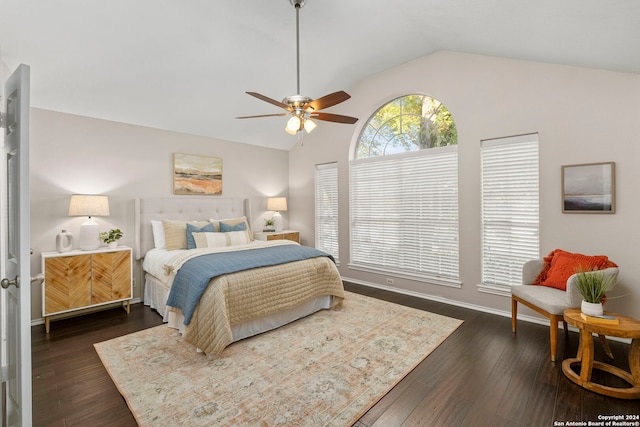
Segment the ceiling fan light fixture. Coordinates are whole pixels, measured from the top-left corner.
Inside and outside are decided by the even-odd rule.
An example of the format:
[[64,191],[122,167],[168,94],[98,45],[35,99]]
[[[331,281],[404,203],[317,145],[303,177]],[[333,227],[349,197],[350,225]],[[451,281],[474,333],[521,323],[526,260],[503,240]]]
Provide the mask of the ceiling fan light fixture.
[[304,122],[304,129],[305,129],[307,133],[309,133],[315,129],[317,125],[315,122],[310,119],[306,119]]
[[298,132],[296,131],[292,131],[287,125],[285,128],[285,132],[286,132],[291,135],[294,135]]
[[288,121],[285,130],[288,134],[295,135],[301,128],[301,121],[299,117],[295,115],[293,115]]

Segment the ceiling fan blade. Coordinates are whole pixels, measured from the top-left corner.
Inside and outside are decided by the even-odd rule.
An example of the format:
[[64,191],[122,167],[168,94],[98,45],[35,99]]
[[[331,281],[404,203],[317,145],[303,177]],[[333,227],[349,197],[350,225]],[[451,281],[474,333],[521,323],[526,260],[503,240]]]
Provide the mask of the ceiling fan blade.
[[244,116],[236,117],[236,119],[258,118],[266,117],[285,116],[289,114],[287,113],[279,113],[277,114],[270,114],[260,115]]
[[341,123],[349,124],[353,124],[357,122],[358,118],[347,116],[329,113],[317,112],[318,113],[313,113],[309,116],[313,119],[316,119],[325,121]]
[[349,99],[350,95],[343,91],[338,91],[314,100],[306,104],[304,108],[308,111],[310,107],[312,110],[317,111],[336,105]]
[[290,106],[281,102],[265,96],[256,92],[246,92],[246,93],[259,99],[289,111],[292,110]]

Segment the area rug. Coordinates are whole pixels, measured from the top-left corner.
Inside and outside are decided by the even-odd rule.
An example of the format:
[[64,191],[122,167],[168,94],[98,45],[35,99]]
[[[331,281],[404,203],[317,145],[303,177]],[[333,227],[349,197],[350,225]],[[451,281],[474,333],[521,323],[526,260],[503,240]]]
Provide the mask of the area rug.
[[340,311],[324,310],[280,328],[233,344],[226,348],[219,358],[211,360],[184,341],[175,330],[160,326],[96,344],[95,349],[140,426],[350,426],[387,393],[460,325],[462,321],[348,292],[344,306]]

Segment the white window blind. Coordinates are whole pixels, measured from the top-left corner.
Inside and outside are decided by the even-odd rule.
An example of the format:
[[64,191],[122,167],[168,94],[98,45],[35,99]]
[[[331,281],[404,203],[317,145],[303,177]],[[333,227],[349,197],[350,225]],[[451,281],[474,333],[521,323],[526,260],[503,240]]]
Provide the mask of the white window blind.
[[316,165],[315,176],[315,247],[332,255],[337,262],[339,255],[338,210],[338,174],[337,163],[329,163]]
[[351,164],[351,258],[350,267],[368,269],[425,279],[439,283],[457,282],[459,276],[458,223],[458,184],[457,145],[427,149],[414,152],[355,160]]
[[539,257],[539,170],[538,137],[537,133],[519,136],[481,141],[482,205],[482,278],[483,286],[500,290],[508,290],[510,285],[522,283],[522,267],[525,261]]

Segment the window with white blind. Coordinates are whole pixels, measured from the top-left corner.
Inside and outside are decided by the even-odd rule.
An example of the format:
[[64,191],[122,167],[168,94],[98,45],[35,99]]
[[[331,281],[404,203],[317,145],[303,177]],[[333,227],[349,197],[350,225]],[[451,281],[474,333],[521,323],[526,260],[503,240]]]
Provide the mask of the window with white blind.
[[371,116],[362,131],[355,149],[355,157],[350,166],[351,247],[349,268],[452,286],[459,286],[458,189],[457,129],[450,113],[437,99],[424,95],[407,95],[393,100],[383,106]]
[[522,283],[522,267],[525,261],[539,257],[539,167],[538,134],[524,135],[481,141],[482,221],[482,290],[499,292],[509,291],[509,285]]
[[459,285],[458,226],[458,186],[457,145],[353,161],[351,167],[351,267],[375,270],[390,274],[454,286]]
[[337,262],[339,255],[338,208],[338,175],[337,162],[324,164],[316,165],[315,174],[315,247],[332,255]]

